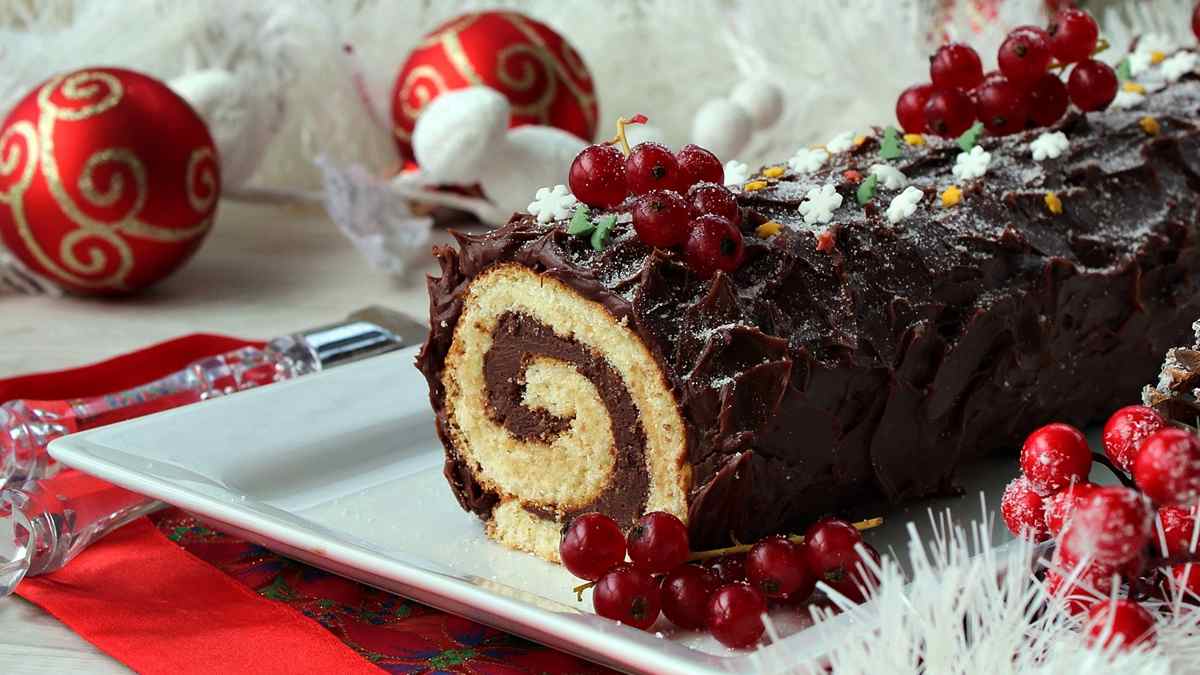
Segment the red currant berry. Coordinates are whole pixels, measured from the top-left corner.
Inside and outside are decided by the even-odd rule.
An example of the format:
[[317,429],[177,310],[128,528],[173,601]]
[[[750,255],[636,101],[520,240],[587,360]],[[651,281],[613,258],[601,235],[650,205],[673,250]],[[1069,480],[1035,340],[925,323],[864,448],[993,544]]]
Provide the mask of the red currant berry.
[[1193,502],[1200,494],[1200,438],[1193,432],[1177,428],[1166,428],[1150,435],[1142,442],[1133,463],[1133,476],[1138,487],[1156,504],[1177,504]]
[[1066,85],[1057,74],[1048,71],[1032,85],[1027,95],[1029,104],[1029,119],[1037,126],[1048,126],[1058,121],[1065,113],[1069,105],[1069,98]]
[[732,648],[740,648],[749,647],[759,640],[764,630],[762,617],[767,609],[766,602],[761,593],[748,585],[740,583],[724,585],[712,594],[708,604],[706,625],[714,637],[723,644]]
[[657,189],[677,190],[682,177],[676,157],[667,147],[655,142],[644,142],[634,147],[625,161],[626,183],[630,192],[637,196]]
[[565,531],[560,543],[560,557],[565,567],[577,577],[591,581],[596,580],[609,569],[624,560],[626,552],[625,538],[620,528],[614,520],[607,516],[599,513],[587,513],[574,518]]
[[1047,593],[1064,601],[1069,612],[1074,615],[1086,611],[1098,602],[1110,596],[1114,583],[1114,577],[1111,569],[1093,564],[1079,570],[1066,566],[1062,566],[1047,572],[1045,580]]
[[1191,24],[1193,32],[1199,40],[1200,38],[1200,3],[1197,3],[1197,5],[1193,12]]
[[1076,9],[1065,9],[1057,14],[1048,31],[1051,38],[1051,49],[1054,56],[1061,63],[1073,63],[1090,58],[1096,46],[1099,33],[1098,23],[1087,12]]
[[868,555],[878,560],[878,553],[863,541],[860,533],[848,522],[831,518],[825,518],[813,524],[805,533],[803,548],[808,568],[817,578],[855,602],[861,602],[865,597],[864,589],[871,577],[857,549],[859,545],[863,546]]
[[623,563],[612,568],[599,578],[593,590],[593,608],[598,615],[645,630],[654,624],[660,612],[660,588],[658,580],[650,573],[627,563]]
[[1151,408],[1139,405],[1133,405],[1120,408],[1109,418],[1104,427],[1102,436],[1104,448],[1107,455],[1116,465],[1126,472],[1130,472],[1139,447],[1144,439],[1167,426],[1166,420],[1157,412]]
[[1181,563],[1172,566],[1170,570],[1171,581],[1167,585],[1168,592],[1177,592],[1185,598],[1193,602],[1200,600],[1200,563]]
[[1101,565],[1118,566],[1133,558],[1150,542],[1153,524],[1153,514],[1145,498],[1134,490],[1117,486],[1096,487],[1088,497],[1077,504],[1071,521],[1065,526],[1059,539],[1063,560],[1067,562],[1093,560]]
[[1032,26],[1021,26],[1011,31],[1001,45],[998,52],[998,64],[1001,71],[1009,81],[1020,87],[1026,87],[1032,84],[1046,72],[1052,58],[1049,36],[1045,30]]
[[617,148],[611,145],[600,144],[586,147],[574,158],[569,171],[568,182],[572,194],[583,203],[596,207],[607,208],[615,207],[623,201],[627,194],[626,181],[625,158]]
[[804,599],[812,592],[816,582],[814,575],[808,569],[802,548],[784,537],[771,537],[760,540],[752,547],[747,555],[746,571],[750,583],[770,598],[790,597]]
[[909,87],[902,92],[897,101],[895,108],[897,119],[904,132],[920,134],[925,132],[927,127],[925,113],[925,108],[930,95],[934,89],[931,84],[922,84]]
[[1156,623],[1154,617],[1139,603],[1126,599],[1115,599],[1096,604],[1090,609],[1083,629],[1088,645],[1097,645],[1106,648],[1115,643],[1118,649],[1127,649],[1143,644],[1154,645],[1156,634]]
[[1036,430],[1027,437],[1022,448],[1020,462],[1022,470],[1034,489],[1043,495],[1049,495],[1065,488],[1073,482],[1082,482],[1086,480],[1092,463],[1091,453],[1084,435],[1075,427],[1061,423],[1052,423]]
[[677,162],[683,179],[677,189],[682,191],[698,183],[709,182],[720,185],[723,181],[724,173],[724,168],[721,162],[711,151],[694,144],[686,144],[676,154]]
[[641,241],[649,246],[660,248],[668,248],[682,244],[687,237],[690,215],[687,202],[676,192],[669,190],[653,190],[638,198],[632,210],[633,225]]
[[712,595],[721,585],[721,581],[708,569],[686,563],[678,567],[666,576],[662,583],[662,613],[675,625],[688,630],[700,630],[706,626],[708,603]]
[[672,570],[685,562],[689,554],[689,545],[687,527],[673,514],[659,511],[649,513],[641,517],[628,533],[627,546],[630,559],[635,566],[655,574],[662,574]]
[[957,137],[967,130],[976,120],[974,104],[969,95],[957,89],[937,89],[929,95],[924,111],[928,131],[943,137]]
[[1087,112],[1103,110],[1108,107],[1117,94],[1118,81],[1115,71],[1108,65],[1099,61],[1090,59],[1078,63],[1072,69],[1067,85],[1071,101],[1081,110]]
[[1019,476],[1008,484],[1003,494],[1001,502],[1001,514],[1011,533],[1035,542],[1046,541],[1049,537],[1044,500],[1033,488],[1024,476]]
[[983,80],[983,69],[979,55],[973,48],[961,43],[949,43],[939,48],[930,61],[930,73],[932,82],[935,87],[968,90],[978,85]]
[[725,584],[747,581],[746,564],[746,558],[744,554],[734,554],[712,559],[706,564],[718,578]]
[[1196,527],[1196,516],[1194,507],[1175,505],[1167,505],[1159,508],[1157,514],[1158,522],[1161,526],[1163,541],[1151,540],[1156,549],[1162,549],[1165,540],[1165,550],[1160,550],[1165,557],[1181,557],[1195,551],[1196,547],[1193,542],[1197,534]]
[[744,253],[744,245],[742,233],[728,219],[712,214],[706,214],[695,219],[690,223],[688,236],[685,246],[685,259],[694,272],[702,278],[709,278],[718,270],[728,273],[734,271],[740,266]]
[[1091,483],[1076,483],[1050,497],[1045,498],[1045,515],[1047,530],[1051,536],[1057,536],[1072,516],[1076,507],[1085,499],[1090,496],[1092,492],[1097,486]]
[[995,135],[1007,135],[1024,130],[1028,115],[1028,102],[1023,92],[1005,79],[996,79],[979,87],[975,92],[976,108],[977,115],[989,132]]
[[723,186],[712,182],[703,182],[692,186],[688,191],[687,198],[693,217],[709,214],[717,215],[725,218],[736,226],[741,223],[741,214],[735,197],[732,192]]

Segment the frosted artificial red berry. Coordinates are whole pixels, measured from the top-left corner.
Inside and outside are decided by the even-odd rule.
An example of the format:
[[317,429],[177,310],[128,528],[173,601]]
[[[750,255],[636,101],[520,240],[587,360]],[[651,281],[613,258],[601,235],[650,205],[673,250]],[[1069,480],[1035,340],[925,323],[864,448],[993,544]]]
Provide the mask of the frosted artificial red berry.
[[1072,69],[1067,84],[1070,100],[1081,110],[1087,112],[1106,109],[1116,96],[1118,87],[1118,79],[1114,70],[1108,64],[1092,59],[1078,62]]
[[1102,436],[1105,452],[1111,461],[1124,471],[1131,472],[1134,459],[1139,448],[1144,439],[1167,426],[1166,420],[1156,411],[1146,406],[1132,405],[1117,410],[1107,421],[1104,427]]
[[637,198],[632,211],[633,225],[641,241],[649,246],[661,248],[668,248],[680,245],[686,240],[690,218],[690,210],[686,201],[677,192],[670,190],[654,190]]
[[902,92],[897,101],[895,109],[897,119],[904,132],[917,134],[925,133],[927,127],[925,113],[925,108],[930,95],[934,89],[931,84],[922,84],[909,87]]
[[1070,519],[1077,505],[1087,498],[1098,486],[1091,483],[1075,483],[1063,490],[1045,499],[1044,505],[1047,530],[1051,536],[1057,536],[1066,522]]
[[1200,495],[1200,436],[1191,431],[1172,427],[1155,432],[1142,441],[1133,463],[1133,477],[1139,488],[1156,504],[1180,504],[1194,502]]
[[746,569],[746,554],[733,554],[711,559],[705,564],[724,584],[747,581]]
[[1046,541],[1050,535],[1047,524],[1044,500],[1033,488],[1024,476],[1018,476],[1005,487],[1001,502],[1001,514],[1010,532],[1035,542]]
[[686,564],[678,567],[667,575],[662,582],[661,601],[663,615],[675,625],[688,630],[699,630],[704,628],[707,620],[708,603],[713,593],[721,586],[721,582],[711,570],[693,564]]
[[749,647],[758,641],[764,630],[762,617],[767,609],[765,598],[759,591],[744,583],[733,583],[721,587],[713,593],[708,603],[706,626],[715,638],[727,647],[738,648]]
[[951,43],[941,46],[930,59],[930,73],[932,82],[935,87],[968,90],[978,85],[983,79],[983,70],[980,58],[974,49],[962,43]]
[[1171,580],[1167,585],[1168,593],[1178,593],[1184,598],[1194,602],[1200,599],[1200,563],[1182,563],[1171,566],[1170,571]]
[[1110,596],[1114,583],[1113,569],[1093,564],[1078,570],[1072,567],[1060,566],[1047,572],[1045,579],[1047,593],[1051,596],[1062,600],[1070,613],[1074,615],[1086,611],[1094,605]]
[[1055,59],[1062,63],[1074,63],[1091,57],[1096,46],[1099,34],[1098,24],[1087,12],[1072,8],[1058,12],[1048,30],[1051,40],[1051,50]]
[[1118,649],[1127,649],[1143,644],[1154,644],[1156,637],[1156,623],[1154,617],[1139,603],[1126,599],[1112,599],[1094,605],[1089,611],[1083,629],[1088,644],[1093,646],[1098,645],[1104,648],[1116,643]]
[[1029,105],[1024,92],[1004,78],[998,78],[980,86],[975,92],[976,114],[988,132],[994,135],[1007,135],[1024,130],[1028,116]]
[[1200,40],[1200,3],[1197,3],[1192,15],[1191,24],[1194,35]]
[[781,537],[769,537],[761,540],[752,546],[747,555],[746,566],[746,573],[750,583],[769,598],[778,598],[787,597],[801,600],[810,595],[815,586],[816,578],[808,568],[802,548],[788,539]]
[[943,137],[957,137],[967,130],[976,120],[974,103],[968,93],[955,89],[937,89],[929,95],[924,111],[927,131]]
[[878,553],[863,541],[861,534],[849,522],[831,518],[825,518],[814,523],[805,533],[803,548],[806,562],[810,570],[817,578],[855,602],[862,602],[865,597],[865,589],[874,580],[860,555],[857,548],[861,545],[868,556],[878,560]]
[[626,183],[630,192],[636,196],[658,189],[678,190],[682,177],[677,159],[671,151],[661,144],[654,142],[643,142],[634,147],[625,161]]
[[1048,126],[1058,121],[1065,113],[1069,105],[1069,97],[1066,85],[1058,75],[1052,72],[1047,72],[1040,77],[1029,89],[1027,94],[1029,119],[1037,126]]
[[1047,69],[1052,58],[1049,34],[1044,30],[1034,26],[1021,26],[1012,30],[1000,46],[997,57],[999,68],[1008,80],[1020,87],[1027,87],[1036,81]]
[[658,511],[646,514],[640,518],[630,530],[627,537],[627,548],[630,559],[635,566],[655,574],[664,574],[674,569],[686,561],[690,553],[687,528],[677,517],[669,513]]
[[1090,560],[1109,566],[1119,566],[1132,558],[1150,542],[1153,529],[1153,512],[1144,496],[1132,489],[1116,486],[1103,486],[1095,489],[1077,504],[1070,522],[1065,526],[1059,538],[1059,545],[1064,561],[1069,563]]
[[660,613],[661,601],[659,581],[651,573],[627,563],[623,563],[612,568],[599,578],[593,590],[593,608],[598,615],[644,630],[653,625]]
[[1156,531],[1156,536],[1152,538],[1152,544],[1157,552],[1161,553],[1165,557],[1179,557],[1194,552],[1198,545],[1192,543],[1200,538],[1197,532],[1195,507],[1176,505],[1166,505],[1159,507],[1157,513],[1158,524],[1161,528],[1161,541]]
[[694,144],[686,144],[676,154],[677,162],[683,179],[678,187],[681,192],[696,184],[708,182],[720,185],[724,179],[724,168],[720,160],[709,150]]
[[741,222],[741,214],[736,199],[732,192],[720,184],[713,182],[703,182],[692,186],[687,192],[687,199],[693,217],[709,214],[717,215],[725,218],[736,226]]
[[713,214],[707,214],[698,217],[691,221],[684,251],[687,263],[700,278],[709,278],[718,270],[728,273],[735,271],[741,264],[744,254],[744,241],[740,230],[727,219]]
[[1053,423],[1035,430],[1026,439],[1021,450],[1020,467],[1033,488],[1043,495],[1048,495],[1062,490],[1073,482],[1082,482],[1086,480],[1092,464],[1091,452],[1083,434],[1073,426],[1061,423]]
[[603,208],[609,208],[619,205],[627,197],[625,158],[616,147],[606,144],[599,144],[586,147],[575,157],[569,170],[568,181],[571,192],[577,199],[588,205]]
[[577,577],[591,581],[596,580],[612,567],[625,560],[626,548],[625,537],[617,523],[608,516],[598,513],[587,513],[579,516],[572,520],[562,537],[559,548],[560,556],[564,566]]

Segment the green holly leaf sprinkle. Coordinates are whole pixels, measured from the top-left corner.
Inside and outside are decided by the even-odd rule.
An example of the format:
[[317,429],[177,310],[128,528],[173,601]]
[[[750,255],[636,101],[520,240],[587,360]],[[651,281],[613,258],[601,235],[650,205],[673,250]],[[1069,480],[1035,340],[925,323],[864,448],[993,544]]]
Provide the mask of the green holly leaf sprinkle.
[[591,222],[589,206],[583,204],[579,204],[573,215],[567,230],[568,234],[579,236],[587,235],[593,231],[596,226]]
[[858,188],[856,194],[857,201],[860,206],[864,205],[874,197],[878,181],[878,175],[872,174],[861,183]]
[[984,128],[982,122],[977,121],[965,132],[957,139],[956,144],[965,152],[970,152],[977,143],[980,136]]
[[898,129],[893,126],[889,126],[885,129],[880,151],[881,158],[889,160],[900,158],[903,154],[900,143],[900,137]]
[[1121,60],[1116,69],[1116,73],[1119,80],[1123,82],[1131,79],[1131,67],[1128,57]]
[[607,245],[611,232],[616,222],[616,215],[610,214],[600,218],[596,221],[595,228],[591,236],[591,244],[594,249],[598,251],[602,250]]

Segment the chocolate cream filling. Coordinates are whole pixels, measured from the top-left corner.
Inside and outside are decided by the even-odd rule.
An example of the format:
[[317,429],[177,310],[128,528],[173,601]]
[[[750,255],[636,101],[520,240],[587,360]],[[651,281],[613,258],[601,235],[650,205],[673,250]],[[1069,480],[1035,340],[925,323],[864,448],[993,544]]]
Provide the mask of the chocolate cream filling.
[[489,417],[520,441],[536,441],[547,444],[570,427],[572,420],[558,417],[543,409],[530,408],[524,402],[525,370],[536,357],[545,357],[571,365],[595,387],[607,411],[616,453],[613,471],[608,484],[594,501],[565,513],[552,505],[524,504],[526,510],[543,518],[568,520],[578,514],[593,511],[606,513],[622,524],[631,524],[644,510],[650,488],[646,457],[646,436],[637,407],[619,374],[602,355],[575,340],[559,336],[549,326],[525,314],[510,312],[499,317],[492,335],[492,345],[484,357],[483,365]]

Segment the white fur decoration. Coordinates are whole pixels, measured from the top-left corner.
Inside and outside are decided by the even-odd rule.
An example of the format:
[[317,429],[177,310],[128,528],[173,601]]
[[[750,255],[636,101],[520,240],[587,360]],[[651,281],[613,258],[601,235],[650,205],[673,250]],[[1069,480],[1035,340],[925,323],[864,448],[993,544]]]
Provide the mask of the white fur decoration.
[[498,147],[508,127],[511,107],[507,98],[492,88],[484,86],[474,86],[459,90],[444,93],[429,103],[417,120],[412,138],[414,154],[421,169],[432,181],[447,184],[468,185],[479,182],[482,174],[481,167]]
[[744,150],[749,142],[753,131],[753,122],[750,114],[744,108],[725,98],[716,98],[706,102],[697,112],[692,123],[690,141],[710,151],[718,157],[734,157]]

